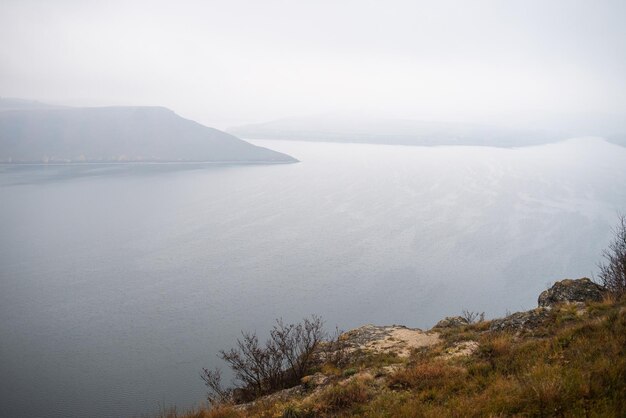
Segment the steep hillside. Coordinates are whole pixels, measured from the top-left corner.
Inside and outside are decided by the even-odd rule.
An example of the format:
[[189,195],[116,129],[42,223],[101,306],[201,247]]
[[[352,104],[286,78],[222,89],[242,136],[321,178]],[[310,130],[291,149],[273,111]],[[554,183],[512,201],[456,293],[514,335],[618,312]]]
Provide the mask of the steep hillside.
[[11,163],[122,162],[138,162],[142,161],[163,162],[188,161],[199,162],[278,163],[295,162],[290,156],[250,144],[231,135],[180,117],[170,110],[160,107],[111,107],[77,108],[23,106],[16,110],[20,102],[14,102],[8,110],[0,111],[0,162]]
[[560,281],[540,295],[538,308],[490,321],[468,311],[461,317],[445,318],[429,331],[396,326],[380,327],[369,325],[343,334],[328,347],[320,347],[318,359],[298,385],[237,405],[239,392],[233,391],[230,400],[180,415],[173,411],[163,411],[162,416],[209,417],[464,417],[552,417],[617,417],[626,415],[626,300],[613,300],[601,286],[584,279]]

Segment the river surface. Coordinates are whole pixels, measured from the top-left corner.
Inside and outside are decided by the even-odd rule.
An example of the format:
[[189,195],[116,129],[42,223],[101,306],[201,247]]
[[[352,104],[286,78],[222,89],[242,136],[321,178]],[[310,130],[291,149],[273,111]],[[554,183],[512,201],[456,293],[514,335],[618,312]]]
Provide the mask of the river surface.
[[217,350],[232,346],[241,329],[265,333],[278,316],[292,322],[313,313],[322,315],[330,328],[349,329],[366,323],[395,324],[428,328],[445,315],[458,315],[462,309],[485,311],[488,318],[536,306],[536,295],[558,278],[592,276],[620,211],[626,211],[626,149],[597,139],[576,139],[556,144],[516,149],[477,147],[417,147],[277,141],[252,141],[300,159],[299,164],[260,166],[175,165],[0,166],[0,417],[103,417],[136,416],[175,404],[180,410],[203,401],[205,391],[198,374],[202,366],[218,366]]

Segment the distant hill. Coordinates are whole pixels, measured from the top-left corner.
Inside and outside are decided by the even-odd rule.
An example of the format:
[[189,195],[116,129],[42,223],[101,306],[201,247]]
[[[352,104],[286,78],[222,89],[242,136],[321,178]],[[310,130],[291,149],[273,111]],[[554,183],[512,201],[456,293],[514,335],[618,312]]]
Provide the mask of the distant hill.
[[53,105],[37,101],[17,98],[4,98],[0,97],[0,111],[13,110],[35,109],[50,108],[60,108],[64,106]]
[[250,144],[234,136],[183,118],[168,109],[160,107],[102,107],[84,108],[58,107],[17,99],[0,99],[0,162],[14,163],[121,162],[223,162],[246,163],[285,163],[298,161],[290,156]]
[[507,147],[535,145],[559,141],[568,137],[564,135],[542,130],[529,130],[463,123],[456,123],[393,119],[358,118],[327,116],[285,119],[264,123],[247,125],[230,128],[227,131],[241,137],[249,139],[282,139],[312,141],[347,142],[429,146],[440,145],[477,145]]

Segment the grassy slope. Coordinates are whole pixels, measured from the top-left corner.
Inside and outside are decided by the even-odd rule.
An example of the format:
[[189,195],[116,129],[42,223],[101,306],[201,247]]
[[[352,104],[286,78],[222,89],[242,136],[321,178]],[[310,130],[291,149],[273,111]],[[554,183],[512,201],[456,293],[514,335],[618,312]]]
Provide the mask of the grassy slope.
[[[278,397],[262,399],[246,410],[227,405],[212,410],[204,409],[178,414],[174,411],[163,411],[163,417],[296,417],[319,416],[410,417],[498,417],[502,416],[561,417],[613,417],[626,416],[626,301],[617,302],[609,301],[588,304],[582,309],[574,305],[564,305],[551,311],[551,317],[542,327],[516,335],[489,331],[489,323],[485,322],[449,330],[442,334],[444,342],[434,347],[414,352],[408,360],[382,355],[359,355],[340,368],[330,364],[323,365],[318,369],[331,379],[330,384],[285,398]],[[479,341],[479,348],[468,356],[446,357],[446,353],[465,341]]]

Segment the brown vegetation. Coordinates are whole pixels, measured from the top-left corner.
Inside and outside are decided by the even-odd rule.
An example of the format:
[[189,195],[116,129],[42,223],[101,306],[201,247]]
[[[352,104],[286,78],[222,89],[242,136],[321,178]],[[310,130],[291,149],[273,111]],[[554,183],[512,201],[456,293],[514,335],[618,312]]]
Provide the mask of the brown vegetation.
[[[626,415],[626,299],[610,299],[581,305],[564,304],[554,307],[548,320],[532,333],[522,332],[501,332],[490,330],[488,322],[467,325],[446,330],[439,345],[415,349],[407,360],[385,353],[364,351],[354,352],[342,366],[326,363],[312,367],[318,372],[315,376],[307,376],[299,391],[289,392],[287,397],[276,396],[262,397],[255,402],[243,405],[219,405],[183,416],[188,417],[305,417],[324,416],[331,417],[354,416],[377,417],[436,417],[447,416],[470,417],[499,416],[552,417],[587,416],[591,417],[622,416]],[[476,341],[478,349],[466,355],[445,357],[445,352],[460,341]]]
[[326,340],[328,334],[324,331],[322,318],[314,316],[296,324],[286,324],[279,318],[270,333],[270,338],[262,345],[255,333],[242,332],[242,339],[237,340],[237,347],[220,351],[220,358],[228,364],[235,376],[235,386],[226,388],[222,387],[222,377],[219,369],[209,370],[204,368],[200,376],[209,390],[208,397],[211,404],[219,405],[232,401],[250,401],[266,394],[272,393],[278,390],[291,387],[299,383],[311,367],[315,350]]
[[606,262],[599,264],[600,272],[599,277],[603,285],[614,295],[618,297],[626,294],[626,215],[620,215],[617,227],[613,230],[614,234],[614,238],[607,249],[602,252]]

